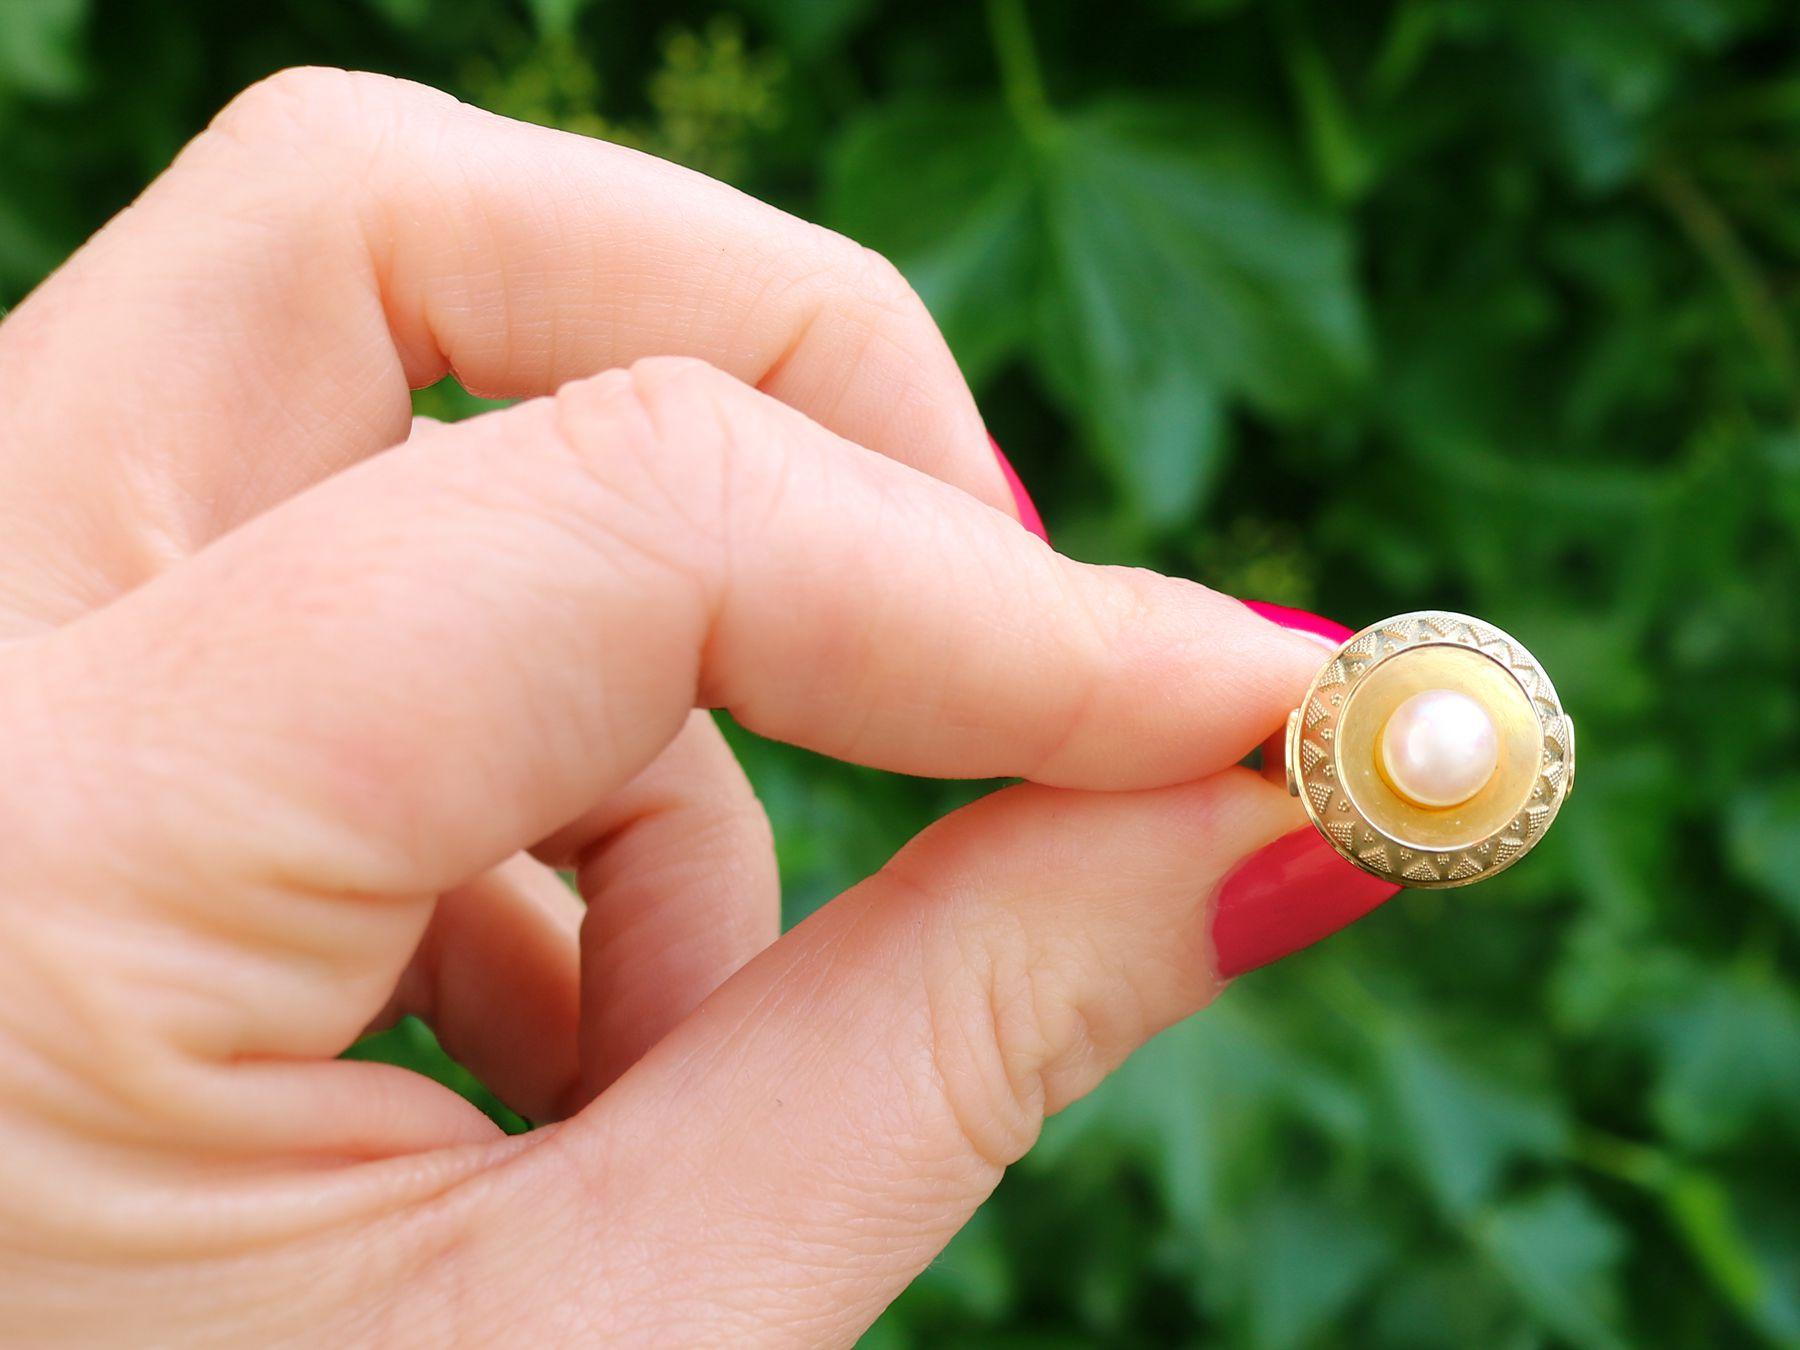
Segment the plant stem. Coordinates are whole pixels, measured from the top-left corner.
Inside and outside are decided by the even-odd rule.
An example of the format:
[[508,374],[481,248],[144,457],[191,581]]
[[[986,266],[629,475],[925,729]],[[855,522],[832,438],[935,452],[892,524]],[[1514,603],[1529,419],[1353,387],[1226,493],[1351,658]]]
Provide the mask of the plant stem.
[[1026,137],[1039,142],[1049,133],[1055,122],[1055,115],[1047,96],[1041,66],[1027,16],[1025,0],[987,0],[986,11],[1004,96],[1010,111]]
[[1655,1191],[1665,1186],[1674,1169],[1668,1157],[1658,1149],[1594,1129],[1582,1129],[1574,1141],[1573,1154],[1576,1160],[1592,1169],[1634,1186]]
[[1667,162],[1652,167],[1648,178],[1652,188],[1723,284],[1751,341],[1762,351],[1784,391],[1796,418],[1800,421],[1800,360],[1777,301],[1752,256],[1727,217],[1688,174]]
[[1740,1228],[1729,1194],[1716,1176],[1683,1163],[1661,1149],[1594,1129],[1583,1129],[1574,1141],[1572,1153],[1578,1163],[1650,1194],[1698,1269],[1749,1331],[1771,1346],[1789,1350],[1797,1343],[1781,1329],[1771,1326],[1766,1314],[1765,1277],[1758,1258]]

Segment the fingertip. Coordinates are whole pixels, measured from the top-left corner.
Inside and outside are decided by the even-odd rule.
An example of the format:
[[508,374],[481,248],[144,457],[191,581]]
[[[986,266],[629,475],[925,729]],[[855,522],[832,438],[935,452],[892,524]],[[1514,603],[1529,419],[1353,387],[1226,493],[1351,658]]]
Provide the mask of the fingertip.
[[[1297,673],[1294,678],[1303,681],[1310,678],[1319,666],[1321,652],[1334,652],[1354,631],[1332,620],[1305,610],[1257,600],[1241,600],[1242,605],[1267,622],[1305,639],[1307,648],[1296,654],[1296,667],[1312,666],[1303,674]],[[1262,744],[1262,774],[1270,782],[1281,785],[1286,782],[1284,729],[1276,728]],[[1297,688],[1294,697],[1297,702],[1301,693]]]

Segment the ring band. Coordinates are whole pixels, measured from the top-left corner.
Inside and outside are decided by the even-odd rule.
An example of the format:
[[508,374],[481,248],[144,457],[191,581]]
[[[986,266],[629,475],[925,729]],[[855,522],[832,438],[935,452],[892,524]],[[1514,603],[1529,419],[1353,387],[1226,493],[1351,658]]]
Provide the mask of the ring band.
[[1448,888],[1482,880],[1514,864],[1541,839],[1572,788],[1575,765],[1575,732],[1544,669],[1521,643],[1484,621],[1447,611],[1422,611],[1389,618],[1352,636],[1327,660],[1288,719],[1285,743],[1287,783],[1317,829],[1346,860],[1401,887]]

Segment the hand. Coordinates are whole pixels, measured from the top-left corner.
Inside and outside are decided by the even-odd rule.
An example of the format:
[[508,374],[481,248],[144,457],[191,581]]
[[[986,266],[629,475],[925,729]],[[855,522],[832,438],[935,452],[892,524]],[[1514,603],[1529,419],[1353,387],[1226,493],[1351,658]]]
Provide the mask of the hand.
[[[1209,926],[1221,877],[1301,820],[1283,791],[1233,764],[1279,723],[1320,658],[1316,646],[1191,583],[1068,562],[1022,528],[968,392],[923,308],[884,262],[700,177],[628,151],[488,117],[419,87],[315,70],[279,76],[236,100],[163,177],[0,327],[0,925],[0,1327],[26,1343],[848,1343],[935,1254],[1056,1110],[1219,987]],[[704,708],[816,751],[911,774],[1028,778],[938,823],[874,876],[780,940],[768,826]],[[453,1052],[544,1129],[509,1140],[460,1098],[403,1069],[333,1059],[374,1020],[423,1014]],[[456,426],[409,428],[409,390],[452,371],[478,392],[539,398]],[[585,908],[549,868],[577,868]]]

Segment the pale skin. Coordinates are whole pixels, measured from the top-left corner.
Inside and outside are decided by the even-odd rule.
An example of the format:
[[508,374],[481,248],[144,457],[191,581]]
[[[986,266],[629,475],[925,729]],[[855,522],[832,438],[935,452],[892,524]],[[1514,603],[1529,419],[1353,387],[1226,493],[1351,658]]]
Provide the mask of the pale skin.
[[[1207,938],[1208,900],[1229,868],[1301,821],[1284,791],[1234,764],[1279,725],[1320,660],[1317,646],[1190,582],[1066,560],[1020,527],[973,401],[924,308],[889,265],[851,242],[635,152],[500,120],[385,78],[298,70],[241,95],[154,185],[0,325],[0,1100],[0,1328],[27,1344],[849,1344],[943,1247],[1057,1110],[1218,990]],[[1025,778],[928,829],[877,874],[783,937],[768,823],[706,709],[821,753],[916,775]],[[462,1099],[403,1069],[334,1059],[365,1030],[409,1011],[429,1018],[450,1050],[543,1129],[508,1139]],[[411,425],[408,391],[452,371],[476,391],[527,401],[457,426]]]

